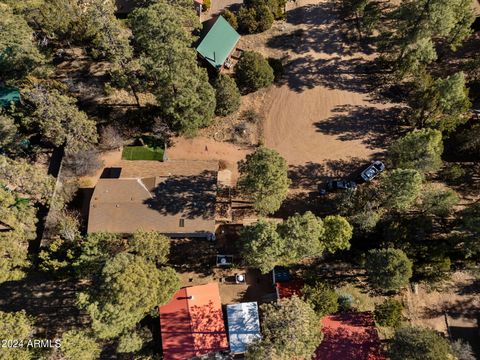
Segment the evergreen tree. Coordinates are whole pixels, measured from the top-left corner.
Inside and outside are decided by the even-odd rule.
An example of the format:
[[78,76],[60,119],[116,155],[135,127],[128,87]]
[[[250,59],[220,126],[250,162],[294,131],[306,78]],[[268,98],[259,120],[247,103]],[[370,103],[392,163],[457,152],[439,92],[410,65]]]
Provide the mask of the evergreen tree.
[[77,108],[75,99],[62,94],[56,90],[47,91],[46,89],[38,87],[31,90],[25,94],[25,98],[34,108],[32,115],[25,120],[25,125],[35,131],[38,130],[44,139],[54,146],[60,146],[65,145],[66,151],[72,153],[87,149],[97,142],[97,136],[96,123],[92,120],[88,118],[86,114]]
[[209,125],[213,116],[215,108],[215,91],[209,83],[206,70],[198,67],[197,62],[197,54],[191,46],[194,41],[190,31],[199,28],[200,24],[193,10],[171,5],[166,2],[158,2],[146,8],[138,8],[130,16],[130,21],[137,49],[140,53],[139,62],[142,74],[146,81],[147,87],[156,97],[159,108],[174,130],[187,135],[194,135],[199,128]]
[[440,131],[432,129],[422,129],[413,131],[393,143],[390,149],[390,156],[393,163],[396,168],[409,169],[413,169],[423,173],[438,171],[442,165],[442,161],[441,156],[443,152],[443,146],[442,135]]
[[266,59],[259,53],[251,51],[245,51],[235,68],[235,72],[237,83],[242,92],[246,93],[255,91],[268,86],[273,83],[274,77],[273,70]]
[[24,159],[13,160],[2,155],[0,155],[0,162],[3,166],[0,166],[0,180],[10,187],[27,196],[37,202],[42,204],[46,204],[50,201],[54,188],[55,182],[55,178],[47,174],[46,170],[39,166],[31,164]]
[[389,352],[390,358],[393,360],[447,360],[452,358],[448,341],[439,335],[433,330],[414,327],[404,327],[397,330],[391,342]]
[[337,312],[338,308],[338,295],[332,287],[320,282],[316,282],[315,284],[311,285],[305,285],[302,289],[301,293],[304,295],[305,301],[309,303],[315,311],[319,317],[321,317],[332,314]]
[[5,4],[0,3],[0,27],[1,31],[0,42],[0,78],[2,81],[11,80],[18,80],[25,76],[32,71],[45,62],[45,58],[40,52],[35,43],[33,35],[33,31],[25,20],[22,15],[14,14],[11,8]]
[[353,234],[353,228],[345,218],[341,216],[337,215],[330,215],[325,217],[323,222],[325,230],[325,233],[323,237],[323,241],[326,249],[328,252],[333,253],[339,250],[345,250],[350,248],[350,240]]
[[472,14],[473,10],[468,0],[407,0],[402,2],[393,14],[394,23],[392,32],[387,46],[396,53],[398,67],[401,77],[408,74],[415,75],[424,70],[425,66],[437,58],[433,41],[444,40],[449,43],[452,49],[456,49],[470,33],[470,26],[475,18]]
[[242,249],[242,257],[247,266],[258,268],[263,273],[267,273],[270,271],[277,265],[283,264],[287,245],[278,233],[276,224],[274,223],[261,220],[256,224],[242,228],[240,236],[243,242]]
[[167,303],[179,286],[179,278],[173,269],[166,267],[159,269],[152,263],[139,256],[126,253],[120,253],[111,259],[107,260],[101,272],[100,283],[95,285],[90,293],[80,293],[79,298],[79,303],[81,307],[86,309],[92,319],[92,327],[98,337],[102,339],[110,339],[118,336],[124,332],[130,330],[151,311],[157,306]]
[[287,195],[288,189],[291,182],[288,178],[288,169],[286,161],[275,151],[264,147],[259,147],[251,154],[247,155],[246,160],[240,161],[238,165],[240,174],[238,185],[239,189],[250,196],[254,199],[254,208],[261,214],[269,214],[278,210]]
[[325,246],[322,240],[325,232],[324,225],[321,219],[317,217],[311,212],[306,212],[304,215],[296,214],[290,217],[283,223],[278,226],[278,231],[281,237],[283,238],[286,245],[286,250],[285,263],[297,263],[306,258],[312,258],[321,256],[325,248]]
[[25,276],[25,269],[31,264],[28,260],[28,242],[36,237],[36,210],[30,203],[28,199],[20,197],[12,191],[8,190],[4,184],[0,183],[0,226],[5,227],[4,231],[0,231],[0,283],[7,281],[18,280]]
[[411,169],[397,169],[384,174],[381,179],[380,190],[381,203],[383,207],[391,210],[400,211],[405,211],[414,205],[422,190],[422,185],[423,179],[418,171]]
[[262,314],[262,340],[249,346],[246,353],[246,360],[267,359],[287,360],[294,359],[311,359],[322,340],[321,325],[318,317],[308,303],[295,296],[289,299],[283,299],[277,303],[265,304],[261,306]]
[[[9,340],[21,340],[28,341],[32,336],[34,329],[34,325],[33,318],[27,315],[25,311],[23,310],[16,312],[8,312],[0,311],[0,339]],[[5,347],[0,351],[2,360],[26,360],[33,359],[33,355],[28,347],[6,348]]]
[[148,260],[156,263],[157,265],[164,264],[168,261],[168,257],[170,250],[170,239],[158,231],[147,231],[139,230],[134,233],[132,238],[129,243],[129,250],[139,255]]
[[385,249],[374,249],[369,251],[366,258],[366,268],[369,280],[369,281],[374,288],[380,291],[390,292],[391,291],[397,291],[407,284],[412,275],[412,263],[402,250],[390,248]]
[[446,217],[452,212],[454,207],[459,203],[459,197],[457,193],[451,189],[440,189],[432,187],[423,190],[422,199],[421,210],[426,213],[429,214],[442,217]]
[[66,332],[62,336],[61,351],[64,356],[66,360],[93,360],[98,359],[101,352],[101,347],[95,340],[92,336],[85,331],[79,330],[71,330]]
[[234,80],[230,77],[226,75],[220,74],[217,79],[215,83],[216,97],[216,106],[215,113],[221,116],[225,116],[235,112],[239,109],[241,101],[241,96],[237,86]]
[[417,82],[414,90],[409,97],[408,102],[413,111],[412,118],[413,125],[421,128],[426,127],[435,128],[441,131],[450,132],[454,130],[460,125],[464,123],[468,120],[468,114],[467,112],[471,105],[469,99],[464,72],[459,72],[455,74],[447,77],[434,80],[428,75],[419,78]]
[[396,327],[399,325],[402,318],[402,312],[403,308],[402,304],[398,301],[394,299],[386,299],[383,303],[375,305],[375,312],[374,310],[375,321],[382,326]]

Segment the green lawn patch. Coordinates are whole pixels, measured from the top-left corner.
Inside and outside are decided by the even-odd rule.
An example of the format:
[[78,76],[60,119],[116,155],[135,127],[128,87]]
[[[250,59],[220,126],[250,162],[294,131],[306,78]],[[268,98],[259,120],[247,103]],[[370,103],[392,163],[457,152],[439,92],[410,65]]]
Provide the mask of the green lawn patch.
[[126,160],[153,160],[162,161],[164,152],[162,148],[157,147],[153,148],[146,146],[129,146],[124,148],[122,154],[122,158]]

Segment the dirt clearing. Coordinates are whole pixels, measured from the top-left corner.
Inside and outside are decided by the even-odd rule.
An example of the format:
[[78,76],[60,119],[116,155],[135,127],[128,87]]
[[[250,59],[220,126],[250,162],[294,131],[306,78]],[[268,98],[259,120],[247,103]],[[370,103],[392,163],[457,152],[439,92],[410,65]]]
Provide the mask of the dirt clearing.
[[337,166],[335,173],[329,163],[352,163],[358,167],[385,150],[395,131],[395,118],[399,110],[390,104],[377,101],[374,95],[375,87],[370,79],[369,69],[375,51],[365,44],[348,40],[344,22],[340,19],[336,5],[330,1],[319,1],[299,0],[288,5],[286,22],[277,22],[273,28],[263,34],[243,36],[240,45],[243,49],[261,51],[265,57],[274,57],[282,59],[285,66],[285,74],[279,84],[269,89],[261,108],[266,120],[264,126],[264,141],[266,146],[278,150],[292,168],[321,165],[323,172],[330,176],[347,175],[351,168],[346,165],[343,172]]

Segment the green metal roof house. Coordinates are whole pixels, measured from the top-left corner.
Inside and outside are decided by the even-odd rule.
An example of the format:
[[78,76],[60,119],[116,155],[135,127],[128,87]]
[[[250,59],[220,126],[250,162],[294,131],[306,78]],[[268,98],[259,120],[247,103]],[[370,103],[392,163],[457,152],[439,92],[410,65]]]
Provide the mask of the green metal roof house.
[[205,36],[201,41],[196,50],[203,59],[204,59],[217,70],[221,70],[223,67],[225,62],[235,48],[240,38],[240,36],[226,20],[221,16],[219,16],[213,25]]
[[0,86],[0,108],[4,108],[9,106],[12,102],[16,103],[20,102],[20,94],[19,90],[15,88],[7,87]]

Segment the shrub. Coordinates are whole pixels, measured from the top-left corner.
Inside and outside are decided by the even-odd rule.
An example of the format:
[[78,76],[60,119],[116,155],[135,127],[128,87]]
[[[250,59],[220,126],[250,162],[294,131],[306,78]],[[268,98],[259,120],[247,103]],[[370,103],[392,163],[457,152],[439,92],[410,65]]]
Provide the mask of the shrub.
[[266,0],[266,4],[269,8],[275,20],[278,20],[284,18],[284,9],[285,1],[283,0]]
[[338,306],[341,312],[346,312],[350,311],[354,309],[354,298],[351,294],[345,293],[340,293],[338,296]]
[[237,83],[242,92],[246,93],[255,91],[261,88],[269,86],[273,82],[274,78],[273,70],[270,66],[265,58],[259,53],[251,51],[246,51],[235,67],[235,71]]
[[240,106],[241,101],[241,97],[240,92],[234,80],[230,77],[226,75],[221,74],[217,79],[214,86],[216,91],[216,106],[215,113],[221,116],[225,116],[237,111]]
[[262,5],[266,5],[269,9],[271,11],[272,15],[276,21],[277,20],[280,19],[284,17],[284,7],[286,3],[286,0],[245,0],[244,5],[249,8],[256,8]]
[[269,7],[265,4],[261,4],[255,7],[257,25],[256,28],[256,32],[263,32],[271,28],[272,25],[274,21],[274,16],[271,11]]
[[92,175],[105,164],[101,160],[97,151],[93,150],[88,150],[86,151],[80,151],[76,153],[70,154],[65,157],[64,164],[65,170],[72,175],[79,177]]
[[116,127],[111,125],[107,125],[100,130],[100,144],[99,144],[101,148],[107,150],[111,150],[118,149],[123,146],[123,139]]
[[246,6],[242,6],[237,14],[238,28],[242,33],[250,34],[255,33],[257,30],[256,9],[252,8],[247,8]]
[[234,29],[238,29],[238,20],[236,15],[231,11],[227,9],[225,9],[221,14]]
[[255,123],[259,123],[263,118],[255,109],[251,108],[248,109],[242,112],[240,117],[242,121],[255,124]]
[[460,165],[458,164],[451,164],[453,165],[446,166],[442,172],[442,176],[444,180],[448,183],[459,184],[466,173],[465,169]]
[[376,322],[382,326],[397,327],[402,319],[402,312],[403,308],[402,304],[398,301],[393,299],[388,299],[381,304],[375,305],[375,309],[374,314]]
[[274,75],[274,80],[277,81],[282,77],[284,73],[284,68],[281,59],[272,58],[268,58],[268,62],[271,67],[272,67]]
[[315,311],[319,316],[323,316],[337,312],[338,308],[338,296],[334,289],[326,284],[321,283],[317,283],[313,285],[307,285],[303,287],[302,292],[304,296],[306,301],[311,304]]
[[203,0],[202,7],[202,11],[208,11],[206,10],[210,9],[211,5],[211,0]]
[[452,342],[451,343],[451,349],[452,353],[455,357],[458,360],[475,360],[476,358],[471,346],[468,342],[464,342],[463,340],[459,339]]
[[[247,2],[240,9],[237,15],[238,23],[238,27],[240,31],[249,34],[261,32],[270,29],[278,13],[278,4],[276,0],[271,0],[268,2],[263,1]],[[273,6],[275,10],[271,10]]]

